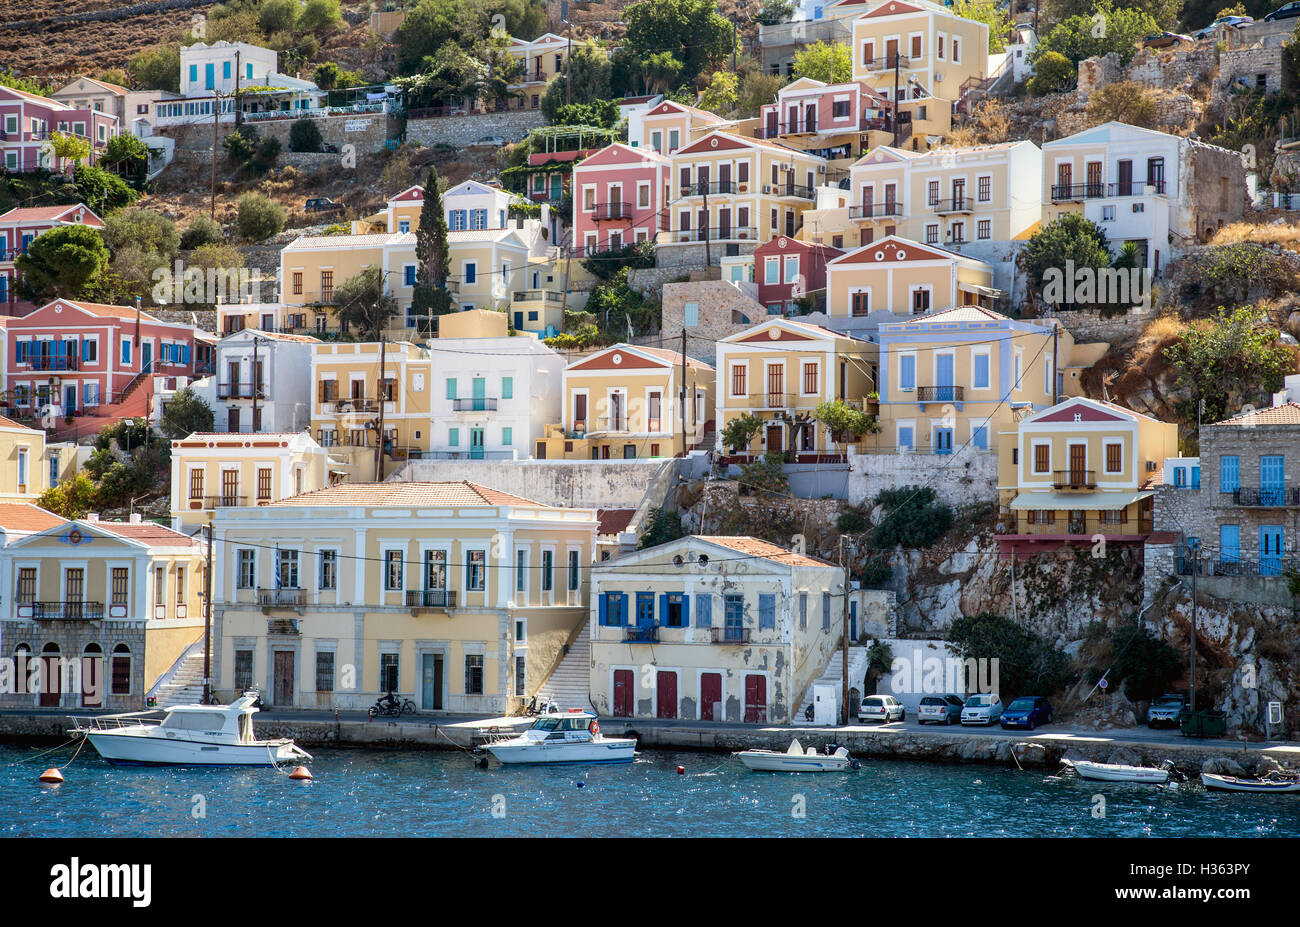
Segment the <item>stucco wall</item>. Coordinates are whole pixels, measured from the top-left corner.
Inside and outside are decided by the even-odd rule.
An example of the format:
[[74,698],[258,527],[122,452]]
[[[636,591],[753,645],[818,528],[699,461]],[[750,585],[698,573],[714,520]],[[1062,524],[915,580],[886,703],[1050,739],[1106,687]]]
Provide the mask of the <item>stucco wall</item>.
[[513,493],[542,503],[577,508],[636,508],[640,506],[649,486],[656,482],[664,468],[676,468],[676,460],[560,461],[556,460],[498,461],[476,460],[458,461],[433,461],[421,460],[408,462],[393,474],[392,479],[410,481],[444,481],[469,480],[490,488]]
[[518,110],[500,113],[418,119],[408,119],[406,133],[406,142],[419,142],[427,146],[442,144],[461,147],[471,144],[486,136],[500,136],[508,142],[520,142],[531,129],[544,126],[545,120],[540,110]]
[[992,501],[997,498],[998,470],[996,452],[965,447],[955,456],[940,456],[924,454],[850,454],[847,499],[852,504],[859,504],[872,499],[882,490],[917,485],[933,487],[939,499],[951,505],[960,506],[982,501]]

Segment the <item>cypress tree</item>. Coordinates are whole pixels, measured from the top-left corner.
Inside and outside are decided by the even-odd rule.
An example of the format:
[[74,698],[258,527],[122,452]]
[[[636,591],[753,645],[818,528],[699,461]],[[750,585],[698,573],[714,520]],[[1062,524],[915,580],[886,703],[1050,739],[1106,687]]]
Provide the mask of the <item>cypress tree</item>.
[[412,301],[412,314],[418,317],[440,315],[451,311],[451,298],[446,286],[450,268],[447,225],[437,170],[430,166],[424,185],[424,199],[416,236],[416,248],[417,272]]

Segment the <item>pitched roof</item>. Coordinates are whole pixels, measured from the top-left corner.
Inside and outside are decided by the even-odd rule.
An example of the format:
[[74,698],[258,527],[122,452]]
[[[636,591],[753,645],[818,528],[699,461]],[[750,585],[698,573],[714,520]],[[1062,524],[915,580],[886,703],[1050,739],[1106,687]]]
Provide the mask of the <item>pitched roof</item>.
[[[680,365],[682,358],[681,352],[671,351],[666,349],[636,346],[633,349],[667,361],[675,365]],[[688,367],[709,370],[713,370],[713,367],[688,355],[685,362]]]
[[0,502],[0,528],[11,531],[32,532],[40,532],[64,523],[64,519],[33,504],[18,502]]
[[314,236],[302,236],[287,244],[283,250],[296,250],[302,248],[327,247],[336,247],[340,249],[364,247],[380,247],[388,243],[390,239],[395,236],[391,233],[387,232],[376,234]]
[[768,542],[749,536],[709,536],[693,535],[696,539],[725,547],[750,557],[759,558],[792,566],[808,566],[821,567],[835,565],[824,560],[796,553]]
[[34,429],[0,414],[0,428],[8,428],[21,429],[27,431],[37,431],[40,429]]
[[1300,403],[1294,402],[1288,402],[1281,405],[1245,412],[1213,424],[1217,426],[1255,427],[1261,425],[1300,425]]
[[223,337],[228,338],[247,333],[251,333],[261,339],[287,342],[310,343],[321,343],[321,340],[313,336],[271,332],[253,328],[244,328]]
[[621,533],[626,530],[637,510],[628,508],[602,509],[597,510],[598,524],[598,534],[605,535]]
[[195,546],[199,544],[196,539],[153,522],[130,523],[126,522],[107,522],[101,520],[90,524],[124,538],[153,546]]
[[520,505],[552,507],[529,499],[485,487],[469,481],[446,481],[442,482],[370,482],[344,483],[296,495],[270,503],[270,506],[382,506],[405,507],[432,506],[485,506]]
[[82,209],[100,225],[103,225],[96,214],[83,204],[66,204],[62,205],[34,207],[16,207],[0,215],[0,223],[30,222],[49,221],[57,219],[78,209]]

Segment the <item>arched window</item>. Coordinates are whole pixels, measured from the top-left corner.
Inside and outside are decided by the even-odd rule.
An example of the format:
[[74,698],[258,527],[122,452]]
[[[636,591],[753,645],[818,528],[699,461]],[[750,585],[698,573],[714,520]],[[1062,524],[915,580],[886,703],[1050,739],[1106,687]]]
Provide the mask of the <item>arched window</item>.
[[104,668],[103,651],[99,643],[91,642],[85,645],[81,659],[80,686],[82,707],[91,708],[102,707],[104,691]]
[[111,695],[131,695],[132,660],[130,648],[125,643],[118,643],[113,649],[111,663]]
[[25,643],[18,643],[14,650],[14,694],[26,694],[32,691],[28,685],[28,678],[31,667],[31,647]]

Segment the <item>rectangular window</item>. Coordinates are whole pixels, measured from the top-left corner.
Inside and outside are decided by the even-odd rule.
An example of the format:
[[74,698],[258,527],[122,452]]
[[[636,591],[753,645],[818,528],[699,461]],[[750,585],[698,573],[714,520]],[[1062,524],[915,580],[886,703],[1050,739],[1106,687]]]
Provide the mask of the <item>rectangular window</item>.
[[483,687],[484,657],[480,654],[466,654],[465,659],[465,694],[483,694]]
[[974,365],[973,388],[978,389],[988,389],[990,384],[989,377],[990,356],[986,353],[979,353],[974,356]]
[[799,598],[799,630],[807,630],[808,593],[800,593]]
[[446,393],[445,398],[451,400],[455,400],[457,397],[457,380],[454,378],[448,378],[445,382]]
[[666,627],[673,628],[681,628],[685,626],[685,613],[684,596],[679,593],[665,594],[663,622]]
[[486,552],[482,550],[468,551],[466,567],[466,587],[468,591],[483,591],[485,587],[485,572]]
[[975,426],[972,431],[972,443],[977,449],[987,450],[988,446],[987,433],[987,426]]
[[1050,469],[1050,445],[1043,444],[1034,447],[1034,473],[1047,473]]
[[237,584],[238,588],[247,589],[255,588],[256,578],[256,551],[249,549],[239,549],[238,554],[238,563]]
[[337,588],[337,552],[333,550],[324,550],[319,552],[319,589],[324,590],[333,590]]
[[191,469],[190,476],[189,499],[193,500],[202,500],[204,493],[204,471],[201,469]]
[[694,327],[698,325],[698,303],[694,302],[689,302],[684,304],[684,327]]
[[626,624],[626,595],[618,592],[609,592],[601,594],[601,601],[602,623],[608,626],[621,627]]
[[830,593],[822,593],[822,630],[828,630],[831,625],[831,607],[832,599]]
[[541,578],[543,591],[552,591],[554,587],[553,580],[553,568],[554,552],[549,550],[542,550]]
[[916,382],[916,359],[914,355],[902,355],[899,359],[900,363],[899,370],[899,387],[903,390],[911,390],[915,388]]
[[271,468],[258,468],[258,486],[257,495],[258,501],[271,501],[272,472]]
[[381,653],[379,667],[380,692],[396,692],[399,684],[399,653]]
[[123,339],[121,343],[121,363],[124,365],[130,365],[132,361],[132,343],[130,339]]
[[403,586],[403,550],[387,550],[385,554],[385,590],[401,590]]
[[744,364],[737,364],[732,366],[732,391],[731,393],[733,397],[745,397],[747,388],[746,381],[747,366]]
[[516,592],[525,592],[527,588],[527,550],[516,550]]
[[898,429],[898,446],[901,448],[913,449],[914,445],[914,428],[911,426],[904,426],[900,425]]
[[18,572],[16,599],[21,604],[30,604],[35,601],[37,573],[36,568],[20,568]]
[[332,692],[334,688],[334,677],[335,655],[334,651],[316,651],[315,689],[319,692]]
[[513,377],[502,377],[502,393],[501,398],[505,399],[509,399],[513,398]]
[[236,690],[241,693],[253,686],[253,650],[235,650],[234,657],[234,680]]
[[803,365],[803,392],[808,395],[815,395],[818,391],[818,365],[813,362],[805,362]]
[[129,603],[129,568],[121,567],[114,567],[111,574],[111,605],[126,607]]
[[580,562],[579,551],[575,550],[568,551],[568,590],[578,590],[580,587]]
[[711,618],[712,612],[712,595],[708,593],[695,594],[695,622],[698,627],[712,627],[712,622]]
[[503,427],[502,432],[502,442],[503,446],[508,447],[512,445],[512,427]]
[[1122,445],[1116,443],[1106,445],[1106,473],[1118,473],[1122,471]]
[[775,620],[776,615],[775,602],[776,598],[774,594],[759,594],[759,622],[758,626],[760,630],[769,629],[774,629],[776,625]]
[[991,177],[987,176],[980,176],[977,181],[977,197],[980,202],[989,202],[991,199]]
[[1221,455],[1220,460],[1220,493],[1232,492],[1240,489],[1239,466],[1239,455]]
[[979,220],[977,224],[977,237],[982,240],[987,240],[991,239],[991,220]]

